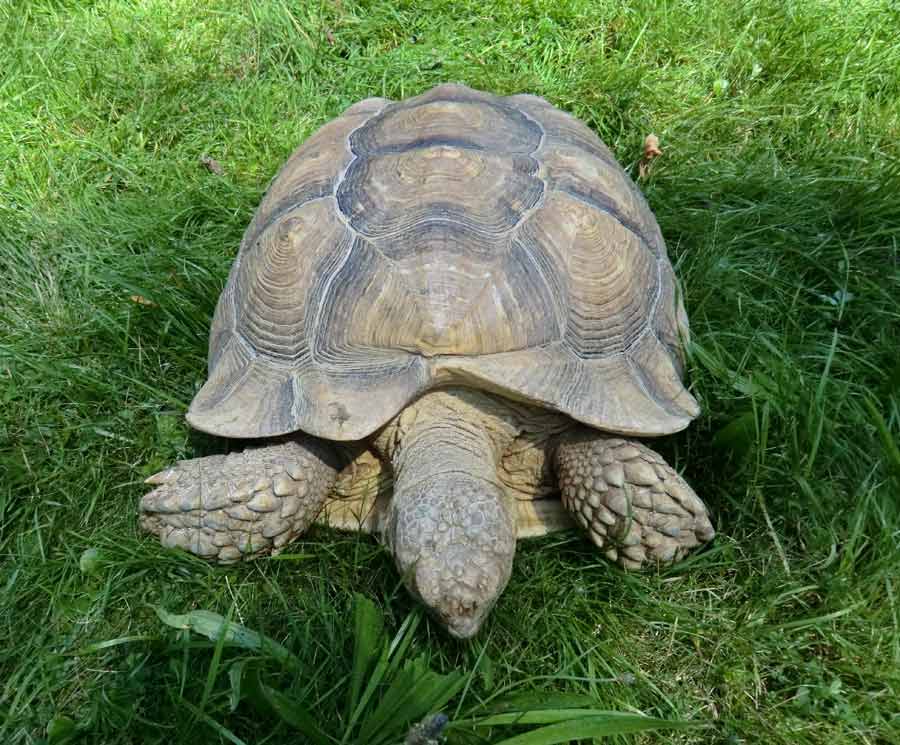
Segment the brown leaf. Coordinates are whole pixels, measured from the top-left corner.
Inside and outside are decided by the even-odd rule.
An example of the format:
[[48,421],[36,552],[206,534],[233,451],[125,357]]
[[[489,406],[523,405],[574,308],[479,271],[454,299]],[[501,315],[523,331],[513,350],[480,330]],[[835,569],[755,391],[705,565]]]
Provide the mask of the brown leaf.
[[156,306],[156,303],[138,294],[132,294],[129,299],[133,302],[140,305],[154,307],[152,306]]
[[659,140],[657,136],[651,133],[646,136],[644,143],[643,157],[639,164],[639,174],[642,179],[648,174],[651,161],[656,158],[662,155],[663,153],[659,146]]
[[210,172],[218,176],[224,175],[224,170],[222,166],[219,162],[207,155],[203,155],[199,160],[199,163]]

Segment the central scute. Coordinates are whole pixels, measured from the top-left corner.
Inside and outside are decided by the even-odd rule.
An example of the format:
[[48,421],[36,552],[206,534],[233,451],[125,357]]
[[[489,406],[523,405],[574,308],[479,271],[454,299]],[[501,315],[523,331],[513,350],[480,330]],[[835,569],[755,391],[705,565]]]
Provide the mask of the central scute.
[[530,348],[561,338],[563,311],[553,293],[520,243],[503,238],[490,242],[472,230],[454,223],[430,221],[418,228],[377,243],[358,238],[322,304],[330,309],[322,316],[318,336],[332,348],[404,350],[424,356],[489,354]]
[[529,259],[515,242],[516,229],[546,195],[537,160],[531,156],[541,143],[541,129],[517,110],[488,102],[435,100],[411,106],[392,107],[354,132],[349,141],[354,155],[336,192],[339,208],[357,239],[325,302],[340,311],[326,315],[334,324],[321,330],[330,345],[404,350],[425,356],[492,353],[521,349],[555,340],[559,327],[534,316],[535,298],[556,316],[551,290],[528,267]]

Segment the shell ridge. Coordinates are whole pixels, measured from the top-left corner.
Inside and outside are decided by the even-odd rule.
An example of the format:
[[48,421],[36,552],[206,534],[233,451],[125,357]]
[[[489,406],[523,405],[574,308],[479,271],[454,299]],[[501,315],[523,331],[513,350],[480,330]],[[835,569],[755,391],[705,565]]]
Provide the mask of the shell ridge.
[[312,322],[307,328],[312,330],[311,341],[308,345],[313,364],[318,364],[317,355],[322,327],[322,316],[325,310],[325,305],[330,293],[331,287],[336,280],[338,275],[348,261],[358,239],[358,236],[349,242],[343,256],[332,268],[318,295],[316,306],[312,314]]
[[[543,126],[532,117],[520,110],[516,110],[539,129],[540,136],[535,146],[526,156],[535,166],[534,177],[538,179],[541,185],[541,194],[531,207],[523,211],[515,224],[501,233],[498,237],[509,236],[505,250],[494,258],[490,266],[490,276],[484,280],[481,288],[468,304],[466,311],[453,326],[458,326],[463,323],[473,308],[477,307],[478,303],[493,286],[490,280],[502,261],[507,257],[515,241],[521,246],[528,259],[536,268],[543,284],[549,288],[543,273],[537,266],[536,262],[528,249],[517,238],[519,228],[538,210],[542,207],[549,189],[545,179],[540,175],[542,166],[541,162],[535,156],[545,141],[545,132]],[[498,107],[502,111],[508,107]]]
[[549,189],[544,177],[540,175],[541,167],[540,161],[532,155],[519,156],[534,166],[528,174],[540,184],[540,193],[531,205],[521,211],[514,223],[500,230],[488,230],[474,222],[468,222],[452,215],[450,203],[433,205],[435,213],[421,218],[410,223],[402,223],[396,227],[380,230],[377,234],[365,233],[353,225],[349,214],[348,193],[344,188],[345,180],[351,169],[363,167],[359,156],[349,165],[344,175],[345,179],[337,187],[334,194],[341,220],[351,228],[356,235],[367,238],[380,239],[395,237],[408,232],[418,226],[443,223],[460,225],[467,229],[491,239],[498,239],[515,231],[536,211],[543,205]]
[[523,109],[515,107],[507,107],[519,112],[522,116],[536,126],[540,133],[539,141],[532,151],[528,154],[532,155],[536,154],[543,146],[546,140],[547,134],[546,129],[540,121]]
[[[393,102],[384,106],[346,135],[347,147],[353,155],[336,181],[333,193],[337,200],[337,208],[345,222],[360,236],[382,239],[406,233],[417,225],[428,224],[441,221],[462,225],[476,232],[485,232],[479,225],[466,223],[447,215],[430,215],[416,222],[381,231],[376,236],[363,232],[352,225],[345,184],[349,174],[355,169],[361,168],[364,157],[370,161],[380,156],[411,151],[415,149],[444,145],[482,152],[491,152],[484,147],[459,137],[424,137],[405,143],[380,145],[373,151],[364,143],[357,143],[366,128],[372,128],[391,113],[398,111],[409,111],[441,102],[457,102],[452,93],[457,92],[457,86],[450,85],[425,92],[422,96],[432,95],[424,100]],[[532,204],[518,214],[515,222],[502,230],[489,232],[486,236],[497,240],[505,235],[513,235],[528,218],[543,205],[548,189],[546,180],[542,174],[542,162],[535,156],[546,140],[546,131],[541,123],[519,107],[508,104],[506,100],[482,94],[466,96],[469,100],[492,109],[506,117],[521,118],[539,137],[527,153],[514,150],[501,150],[510,158],[513,170],[521,170],[537,180],[540,186],[540,193]],[[519,158],[530,164],[528,169],[522,168]],[[459,86],[465,92],[472,94],[466,86]],[[435,205],[436,212],[441,208]]]
[[[395,154],[402,153],[421,148],[443,146],[483,152],[487,150],[484,146],[459,138],[435,136],[433,137],[425,137],[405,143],[382,145],[379,150],[378,155],[387,154]],[[351,147],[351,151],[356,154],[356,150]]]
[[[302,196],[299,200],[296,190],[283,196],[269,212],[264,222],[258,223],[255,216],[250,225],[242,243],[251,243],[259,238],[265,230],[278,221],[288,212],[320,199],[326,199],[335,195],[338,186],[343,180],[349,167],[357,157],[350,144],[350,139],[356,131],[362,128],[393,102],[387,101],[379,108],[366,116],[344,137],[344,146],[352,156],[332,181],[330,185],[325,183],[309,185],[304,187],[309,193],[300,192]],[[267,196],[272,188],[283,174],[283,170],[272,179],[266,192]],[[346,113],[341,116],[360,116],[360,113],[348,115]]]
[[[337,204],[337,193],[351,167],[358,159],[361,155],[354,149],[353,142],[354,135],[377,118],[382,116],[386,110],[396,103],[391,101],[387,101],[379,109],[368,116],[348,133],[344,139],[346,147],[352,155],[351,158],[338,175],[332,187],[331,195],[335,197]],[[338,204],[337,212],[341,212]]]
[[534,175],[540,182],[542,187],[540,196],[531,207],[523,211],[518,220],[509,230],[511,241],[517,241],[519,228],[524,224],[540,209],[544,206],[547,195],[550,190],[547,180],[543,173],[543,164],[538,155],[546,140],[546,132],[542,124],[525,112],[520,111],[524,117],[537,126],[540,132],[540,139],[528,156],[537,166]]
[[[520,248],[522,252],[533,267],[537,275],[548,292],[551,296],[555,295],[553,288],[536,258],[532,253],[530,247],[527,243],[516,238],[514,241]],[[566,318],[566,308],[563,308],[563,313],[557,315],[557,324],[560,335],[559,339],[539,345],[535,348],[561,342],[565,334]]]

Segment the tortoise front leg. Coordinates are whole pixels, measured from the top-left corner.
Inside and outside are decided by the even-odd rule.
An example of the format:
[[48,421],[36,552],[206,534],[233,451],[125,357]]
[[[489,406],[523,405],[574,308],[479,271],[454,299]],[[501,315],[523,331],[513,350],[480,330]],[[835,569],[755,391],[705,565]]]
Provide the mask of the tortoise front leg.
[[278,550],[305,531],[318,514],[336,478],[338,458],[331,445],[310,436],[302,435],[289,440],[264,446],[250,447],[240,452],[181,461],[145,481],[157,487],[141,499],[141,528],[159,535],[163,545],[182,548],[204,558],[226,563]]
[[606,436],[590,430],[580,429],[564,435],[556,450],[555,462],[563,503],[606,556],[626,569],[639,569],[655,565],[672,563],[684,557],[689,550],[711,540],[715,534],[705,506],[686,482],[654,451],[640,443]]

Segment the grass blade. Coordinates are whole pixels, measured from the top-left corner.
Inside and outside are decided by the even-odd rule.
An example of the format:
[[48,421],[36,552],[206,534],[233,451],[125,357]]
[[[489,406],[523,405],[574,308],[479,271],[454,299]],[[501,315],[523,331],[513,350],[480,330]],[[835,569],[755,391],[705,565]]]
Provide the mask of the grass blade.
[[225,643],[230,645],[263,652],[294,668],[301,667],[300,660],[287,649],[272,639],[236,623],[230,623],[219,614],[204,610],[196,610],[182,615],[172,614],[161,608],[154,607],[158,617],[167,625],[176,629],[188,629],[200,634],[215,642],[219,641],[221,635]]
[[312,713],[300,704],[287,696],[261,682],[258,671],[254,671],[248,678],[248,692],[253,700],[257,705],[264,704],[284,722],[301,733],[315,745],[332,745],[333,740],[322,730]]
[[102,650],[125,644],[141,641],[152,641],[159,638],[149,634],[140,634],[138,635],[126,636],[94,643],[74,651],[63,653],[67,655],[83,656],[95,653]]
[[242,688],[247,660],[241,659],[231,664],[228,671],[229,681],[229,705],[232,712],[236,710],[243,697],[242,692]]
[[423,657],[406,664],[400,674],[395,677],[375,709],[362,723],[359,733],[359,741],[378,745],[391,735],[404,730],[427,715],[438,712],[458,693],[467,678],[461,673],[440,674],[429,670]]
[[542,692],[535,691],[508,695],[491,703],[488,708],[488,712],[497,714],[509,712],[519,712],[540,709],[582,709],[596,703],[596,698],[585,694]]
[[865,406],[880,438],[888,469],[899,483],[900,481],[900,447],[891,433],[887,423],[875,403],[870,397],[866,396],[863,400]]
[[201,700],[198,708],[201,712],[205,712],[206,705],[213,688],[219,669],[223,650],[227,637],[227,629],[231,626],[234,606],[231,606],[221,628],[223,631],[218,634],[218,639],[216,643],[213,655],[208,671]]
[[181,703],[189,710],[193,713],[196,718],[204,722],[215,731],[223,738],[235,745],[247,745],[247,743],[217,721],[187,700],[182,698]]
[[347,707],[347,719],[351,717],[358,705],[365,678],[380,653],[384,638],[384,624],[382,614],[371,600],[359,594],[355,594],[353,600],[354,636],[354,648],[351,675],[351,687]]
[[556,745],[578,739],[594,738],[670,728],[684,728],[691,725],[685,722],[665,720],[639,715],[597,711],[594,715],[560,722],[500,741],[495,745]]
[[548,724],[595,716],[599,711],[592,709],[535,709],[510,712],[475,718],[469,721],[469,723],[480,727],[502,725],[531,724]]

